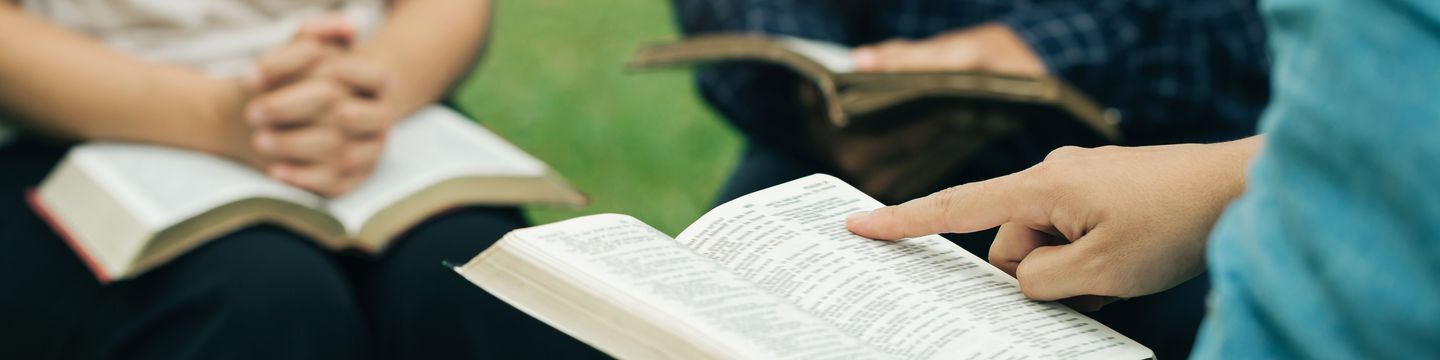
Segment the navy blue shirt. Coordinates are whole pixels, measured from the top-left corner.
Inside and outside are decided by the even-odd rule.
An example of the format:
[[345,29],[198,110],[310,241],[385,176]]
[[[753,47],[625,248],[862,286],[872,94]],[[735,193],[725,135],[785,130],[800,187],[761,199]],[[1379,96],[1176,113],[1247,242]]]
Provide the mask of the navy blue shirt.
[[[852,0],[673,0],[681,26],[687,34],[744,31],[786,35],[830,41],[855,46],[896,38],[918,39],[987,22],[1005,23],[1029,45],[1045,63],[1049,72],[1068,81],[1105,106],[1119,111],[1127,145],[1230,140],[1254,134],[1258,117],[1268,98],[1269,67],[1265,49],[1265,32],[1252,0],[1202,0],[1180,1],[1144,0],[1036,1]],[[699,84],[708,101],[742,129],[772,125],[794,115],[772,107],[781,106],[773,71],[753,64],[710,66],[699,71]]]

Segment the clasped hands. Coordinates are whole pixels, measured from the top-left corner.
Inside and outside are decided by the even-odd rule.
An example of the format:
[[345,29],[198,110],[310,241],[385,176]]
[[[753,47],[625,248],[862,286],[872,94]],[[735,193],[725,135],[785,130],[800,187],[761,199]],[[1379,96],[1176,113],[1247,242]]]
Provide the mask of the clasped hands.
[[355,30],[343,17],[333,16],[304,22],[290,42],[264,53],[256,60],[253,71],[243,77],[241,82],[247,96],[243,109],[244,121],[251,127],[250,141],[253,151],[251,163],[260,168],[270,177],[325,196],[338,196],[351,190],[373,171],[384,147],[388,130],[401,115],[387,101],[394,82],[390,73],[380,65],[354,52]]

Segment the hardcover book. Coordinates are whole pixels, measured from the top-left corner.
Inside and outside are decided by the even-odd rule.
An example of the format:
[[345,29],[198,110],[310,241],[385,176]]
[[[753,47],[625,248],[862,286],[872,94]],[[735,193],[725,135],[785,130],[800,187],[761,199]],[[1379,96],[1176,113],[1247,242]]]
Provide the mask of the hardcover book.
[[619,359],[1152,359],[1152,351],[1099,323],[1060,304],[1025,299],[1013,278],[941,236],[925,236],[896,241],[875,241],[852,234],[845,226],[846,215],[883,205],[835,177],[812,175],[738,198],[713,209],[673,238],[634,218],[616,214],[593,215],[514,231],[455,271],[482,288],[531,315]]
[[[756,62],[780,66],[800,75],[793,91],[800,115],[798,132],[768,145],[786,147],[828,163],[863,190],[887,202],[899,202],[954,185],[950,182],[985,151],[1024,160],[1033,156],[1006,152],[1012,143],[1095,146],[1122,142],[1117,112],[1107,110],[1062,80],[1049,76],[1021,76],[975,71],[951,72],[856,72],[849,47],[813,40],[746,33],[734,34],[721,33],[695,36],[673,42],[642,46],[629,61],[630,68],[645,69],[715,63]],[[787,127],[783,124],[765,123],[750,126]],[[771,133],[775,129],[759,129],[755,133]]]
[[102,282],[134,277],[216,237],[259,223],[276,224],[305,236],[332,250],[351,249],[369,253],[381,253],[396,236],[431,216],[458,206],[540,204],[582,205],[587,199],[541,162],[452,110],[436,106],[421,111],[393,127],[373,175],[349,193],[335,198],[325,198],[268,178],[249,166],[204,153],[166,147],[136,144],[92,143],[75,146],[30,196],[31,204],[62,235]]

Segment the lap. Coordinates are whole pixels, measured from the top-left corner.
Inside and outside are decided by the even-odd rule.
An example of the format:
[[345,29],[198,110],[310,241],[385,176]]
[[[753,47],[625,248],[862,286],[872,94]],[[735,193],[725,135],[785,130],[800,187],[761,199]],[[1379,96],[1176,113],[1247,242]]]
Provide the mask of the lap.
[[13,352],[14,358],[50,357],[87,358],[126,356],[153,358],[271,357],[282,355],[317,357],[361,357],[367,343],[363,319],[342,273],[329,257],[305,240],[275,227],[256,227],[222,237],[137,278],[101,285],[66,245],[36,216],[7,219],[0,236],[0,289],[0,308],[8,309],[0,326],[0,336],[16,344],[1,351]]
[[66,357],[112,357],[119,354],[147,357],[209,358],[220,355],[252,357],[363,358],[376,349],[385,357],[430,357],[508,355],[597,355],[594,350],[499,301],[440,264],[444,261],[464,262],[511,230],[526,224],[517,208],[468,208],[441,215],[410,230],[380,259],[366,259],[329,253],[291,232],[272,226],[256,226],[219,238],[136,278],[102,286],[60,238],[24,204],[24,190],[37,184],[64,152],[64,147],[23,145],[0,148],[0,166],[14,173],[0,182],[0,286],[0,337],[16,343],[0,347],[0,358]]
[[475,358],[479,357],[518,358],[558,357],[567,358],[602,358],[601,353],[531,317],[477,287],[441,263],[463,263],[497,241],[506,233],[527,224],[517,208],[469,207],[433,218],[415,227],[400,239],[380,258],[360,268],[356,281],[369,310],[379,342],[381,358]]

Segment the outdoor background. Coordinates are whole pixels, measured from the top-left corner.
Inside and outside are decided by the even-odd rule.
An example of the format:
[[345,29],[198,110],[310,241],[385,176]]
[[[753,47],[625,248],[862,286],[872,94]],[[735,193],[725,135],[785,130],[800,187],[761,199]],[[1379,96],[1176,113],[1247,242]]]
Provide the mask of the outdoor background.
[[667,0],[564,1],[560,0],[497,0],[494,26],[488,54],[457,96],[460,106],[476,116],[481,123],[552,166],[592,197],[593,205],[580,211],[538,208],[527,209],[533,222],[540,224],[592,213],[609,212],[630,214],[673,236],[711,206],[714,196],[733,166],[739,150],[738,136],[699,101],[690,71],[684,69],[640,72],[627,71],[623,64],[638,44],[678,38]]

